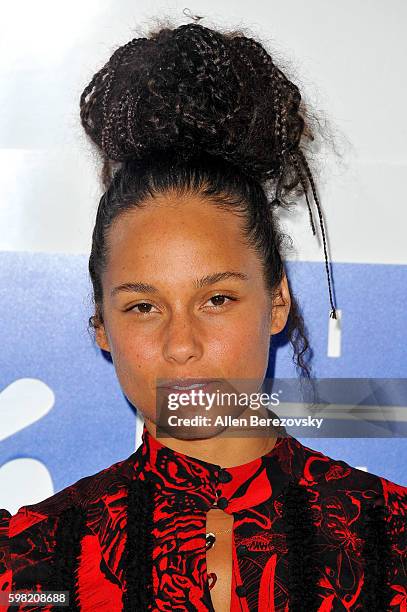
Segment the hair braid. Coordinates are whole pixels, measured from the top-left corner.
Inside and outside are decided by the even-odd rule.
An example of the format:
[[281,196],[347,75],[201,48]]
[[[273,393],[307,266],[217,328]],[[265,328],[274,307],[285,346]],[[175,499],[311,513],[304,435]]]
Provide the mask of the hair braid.
[[337,319],[335,305],[334,307],[331,285],[329,268],[328,263],[327,247],[326,242],[323,219],[321,208],[314,181],[312,174],[307,161],[302,151],[299,149],[294,152],[300,159],[302,163],[306,173],[309,183],[311,187],[315,203],[317,207],[322,235],[326,270],[328,283],[329,295],[332,309],[330,314],[330,318]]

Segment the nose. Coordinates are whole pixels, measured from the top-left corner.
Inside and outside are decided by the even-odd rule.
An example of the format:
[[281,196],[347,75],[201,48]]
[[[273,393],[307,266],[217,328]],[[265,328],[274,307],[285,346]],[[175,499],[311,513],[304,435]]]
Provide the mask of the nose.
[[199,359],[202,353],[202,342],[200,339],[200,334],[196,322],[193,321],[193,317],[184,312],[180,313],[173,313],[165,328],[165,338],[163,347],[163,351],[165,359],[176,362],[181,364],[186,362],[191,359]]

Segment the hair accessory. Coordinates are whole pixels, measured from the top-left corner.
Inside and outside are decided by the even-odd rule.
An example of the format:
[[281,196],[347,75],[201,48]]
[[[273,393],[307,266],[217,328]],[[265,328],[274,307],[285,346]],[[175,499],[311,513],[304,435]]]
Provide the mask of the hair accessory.
[[[194,21],[198,21],[204,18],[203,16],[193,15],[192,14],[189,8],[184,8],[183,10],[183,14],[188,17],[194,20]],[[188,11],[188,13],[185,12]]]

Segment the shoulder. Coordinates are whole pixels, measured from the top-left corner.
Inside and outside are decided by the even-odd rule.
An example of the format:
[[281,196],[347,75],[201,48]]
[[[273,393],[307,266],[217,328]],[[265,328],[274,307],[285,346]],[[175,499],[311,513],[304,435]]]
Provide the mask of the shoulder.
[[117,495],[121,491],[125,491],[128,481],[133,478],[137,465],[137,451],[125,459],[117,462],[93,474],[84,477],[47,498],[36,503],[21,506],[14,515],[4,509],[0,509],[0,534],[4,537],[12,538],[36,525],[46,523],[50,525],[61,515],[67,512],[72,508],[85,511],[93,506],[102,505],[109,502],[109,497]]
[[329,496],[342,495],[352,501],[371,502],[375,505],[382,505],[386,507],[389,514],[407,517],[407,487],[389,480],[377,474],[356,468],[344,460],[327,455],[322,452],[304,445],[295,438],[290,438],[289,445],[293,455],[297,455],[297,467],[300,484],[313,487],[322,493]]
[[[318,537],[329,550],[337,551],[336,561],[337,567],[341,566],[342,550],[350,562],[354,561],[352,573],[362,562],[364,591],[369,597],[374,593],[382,601],[401,602],[407,588],[407,487],[389,480],[379,475],[354,467],[344,460],[334,458],[312,448],[303,445],[297,440],[290,442],[301,458],[299,465],[298,481],[310,495],[309,500],[312,507],[312,515],[317,526]],[[371,609],[386,609],[380,605]],[[334,565],[330,571],[334,571]]]
[[94,474],[86,476],[51,496],[37,503],[24,505],[13,515],[5,509],[0,509],[0,589],[7,590],[12,585],[13,589],[31,588],[35,584],[47,585],[49,580],[55,584],[54,568],[67,563],[71,559],[76,559],[81,546],[85,547],[87,554],[85,561],[90,555],[98,567],[102,560],[102,555],[110,542],[110,534],[115,532],[112,526],[126,511],[126,500],[129,481],[134,480],[138,457],[137,451],[126,459],[118,462]]

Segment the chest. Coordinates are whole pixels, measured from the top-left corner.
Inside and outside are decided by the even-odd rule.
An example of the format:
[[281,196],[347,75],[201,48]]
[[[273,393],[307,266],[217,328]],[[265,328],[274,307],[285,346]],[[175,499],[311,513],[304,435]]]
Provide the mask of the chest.
[[[214,584],[210,590],[211,598],[215,612],[230,612],[231,608],[231,597],[233,557],[232,553],[233,547],[233,524],[234,520],[233,516],[229,515],[218,509],[212,509],[207,513],[206,528],[206,533],[213,533],[216,539],[214,543],[206,552],[206,562],[209,585]],[[214,580],[211,574],[216,574],[216,580]]]

